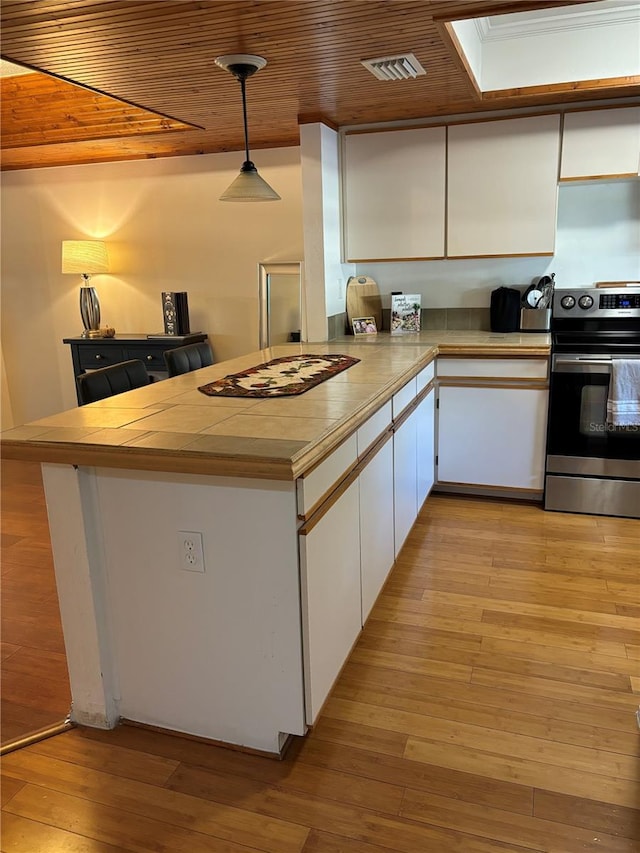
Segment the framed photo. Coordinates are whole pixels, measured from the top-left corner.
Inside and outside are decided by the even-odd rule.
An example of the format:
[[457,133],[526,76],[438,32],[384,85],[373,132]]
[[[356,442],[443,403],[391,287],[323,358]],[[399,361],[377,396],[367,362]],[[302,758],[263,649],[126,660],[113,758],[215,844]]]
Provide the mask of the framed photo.
[[360,318],[354,318],[352,321],[352,326],[354,335],[369,335],[376,334],[377,332],[376,322],[374,317],[364,317]]

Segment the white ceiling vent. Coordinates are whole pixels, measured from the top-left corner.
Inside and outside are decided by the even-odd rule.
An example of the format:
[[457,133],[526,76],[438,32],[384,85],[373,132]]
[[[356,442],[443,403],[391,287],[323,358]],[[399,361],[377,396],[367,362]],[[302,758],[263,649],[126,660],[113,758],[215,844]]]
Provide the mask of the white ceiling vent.
[[426,74],[425,70],[412,52],[400,55],[390,56],[361,61],[361,64],[366,68],[379,80],[398,80],[409,79]]

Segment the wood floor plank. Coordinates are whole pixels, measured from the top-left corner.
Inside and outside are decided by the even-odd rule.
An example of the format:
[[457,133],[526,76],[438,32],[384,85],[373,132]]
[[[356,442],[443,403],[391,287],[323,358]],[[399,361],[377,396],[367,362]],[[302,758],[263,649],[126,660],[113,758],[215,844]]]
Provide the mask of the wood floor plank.
[[626,779],[632,781],[638,780],[638,763],[635,757],[610,752],[600,749],[548,741],[544,739],[458,721],[445,719],[392,708],[385,708],[360,702],[332,697],[326,705],[326,715],[374,726],[378,724],[386,730],[396,730],[410,735],[409,740],[418,737],[445,743],[456,744],[467,751],[474,749],[543,762],[551,767],[570,768],[578,772],[588,772],[616,779]]
[[[576,636],[562,625],[562,630],[555,632],[547,629],[557,626],[550,620],[546,620],[547,630],[544,630],[545,620],[532,617],[519,618],[513,614],[503,614],[497,613],[492,617],[484,618],[488,615],[485,609],[482,622],[472,622],[450,619],[438,616],[430,616],[428,620],[428,630],[432,631],[436,629],[459,635],[469,635],[479,641],[485,636],[529,642],[541,642],[561,648],[578,649],[588,652],[594,652],[616,656],[624,656],[624,646],[627,641],[618,635],[617,641],[600,639],[601,633],[600,629],[589,629]],[[378,602],[371,613],[374,619],[424,628],[425,616],[419,612],[413,612],[406,608],[400,608],[396,605],[390,606],[385,602]]]
[[[167,789],[98,771],[37,754],[31,750],[21,750],[5,756],[3,763],[3,774],[32,783],[16,795],[10,803],[10,811],[34,819],[34,812],[20,808],[26,796],[25,792],[36,785],[45,792],[44,801],[53,802],[54,792],[62,798],[69,798],[68,809],[70,815],[79,804],[71,802],[78,790],[82,790],[83,800],[90,801],[90,808],[104,807],[105,815],[119,826],[123,818],[115,816],[126,812],[132,816],[130,822],[146,821],[161,822],[180,830],[179,835],[197,825],[200,834],[273,853],[299,853],[309,831],[297,822],[270,819],[241,807],[217,807],[198,798]],[[41,797],[29,800],[35,808]],[[71,826],[53,823],[61,828],[67,829]],[[99,839],[112,843],[113,839],[103,837]]]
[[425,589],[422,600],[447,604],[468,605],[477,604],[485,608],[531,615],[547,615],[570,619],[575,618],[595,624],[602,624],[607,614],[620,619],[619,623],[612,620],[604,623],[625,627],[621,617],[617,614],[615,604],[609,592],[601,592],[588,597],[573,590],[564,591],[550,587],[534,586],[531,582],[495,584],[493,578],[487,591],[445,591]]
[[[437,610],[438,605],[463,608],[474,610],[479,606],[485,610],[517,614],[519,619],[522,615],[537,617],[542,617],[575,624],[604,627],[623,630],[634,631],[632,620],[615,613],[615,608],[607,612],[598,612],[597,610],[569,608],[559,603],[557,595],[552,603],[531,603],[523,599],[516,598],[502,598],[498,595],[487,597],[466,594],[442,592],[435,590],[425,590],[421,602],[413,602],[399,603],[398,606],[413,612],[428,614]],[[389,606],[393,606],[392,596],[385,595],[380,599]],[[462,610],[461,618],[468,618]]]
[[466,802],[497,807],[522,814],[532,814],[533,788],[506,781],[490,779],[485,776],[452,770],[392,756],[383,756],[365,749],[359,749],[323,739],[327,736],[324,731],[318,734],[314,733],[306,741],[300,755],[300,760],[315,766],[338,769],[354,776],[385,779],[412,789],[436,793]]
[[5,811],[2,821],[2,853],[72,853],[118,853],[118,851],[136,849],[131,847],[126,848],[105,843],[95,839],[69,831],[64,830],[35,820],[30,820]]
[[312,830],[306,843],[302,853],[387,853],[391,849],[387,847],[382,847],[336,835],[332,833]]
[[[400,853],[420,853],[447,850],[469,853],[487,853],[492,850],[491,843],[472,835],[383,815],[367,810],[357,809],[324,800],[286,792],[273,788],[267,792],[257,790],[252,794],[246,793],[244,798],[255,812],[283,820],[296,820],[313,829],[321,829],[330,825],[334,832],[347,838],[389,848]],[[226,802],[229,794],[217,785],[210,775],[196,768],[185,768],[178,771],[171,784],[185,793],[217,802]]]
[[590,725],[583,722],[577,726],[575,718],[569,722],[554,718],[549,712],[544,716],[518,711],[511,708],[507,710],[486,707],[473,702],[439,698],[436,694],[429,696],[398,690],[383,692],[345,684],[343,680],[334,690],[334,697],[357,702],[456,721],[543,739],[551,743],[556,742],[619,753],[640,758],[640,745],[636,730],[622,732],[598,726],[596,720]]
[[158,819],[148,818],[128,811],[53,790],[26,785],[10,803],[5,812],[51,826],[66,833],[86,836],[93,841],[103,842],[120,850],[144,853],[152,849],[164,853],[210,853],[215,844],[216,853],[249,853],[256,850],[275,850],[274,846],[261,847],[256,839],[256,845],[248,846],[227,838],[213,835],[206,832],[207,827],[197,823],[198,831]]
[[594,774],[569,770],[533,760],[470,749],[462,751],[454,744],[409,738],[405,756],[413,760],[474,773],[481,772],[492,778],[518,782],[522,784],[579,797],[597,800],[635,809],[640,793],[638,784]]
[[33,745],[32,753],[99,770],[114,776],[120,776],[154,785],[164,785],[179,765],[179,761],[166,758],[143,752],[97,742],[80,736],[73,730],[60,737],[43,740]]
[[629,808],[549,791],[536,789],[534,793],[534,816],[560,824],[578,826],[596,833],[602,832],[614,836],[620,836],[640,842],[640,811],[636,808]]
[[583,828],[553,823],[535,816],[517,815],[497,809],[466,804],[462,805],[450,798],[416,791],[407,791],[402,810],[402,815],[419,822],[425,821],[444,827],[454,828],[475,835],[533,849],[541,848],[550,853],[584,853],[588,851],[612,853],[634,853],[634,844],[630,838],[617,838],[613,835],[601,833],[595,839],[593,832]]
[[[495,625],[516,626],[553,633],[565,634],[575,637],[601,639],[621,644],[628,643],[640,645],[640,625],[628,617],[589,613],[589,621],[586,621],[586,614],[579,620],[572,621],[568,615],[556,616],[541,613],[532,615],[526,612],[517,613],[502,611],[493,605],[485,607],[481,621]],[[602,620],[610,620],[610,624],[602,624]],[[417,602],[408,602],[409,606]],[[611,624],[615,619],[617,624]]]
[[[431,644],[366,634],[360,640],[350,660],[354,662],[388,667],[396,669],[464,681],[469,681],[470,668],[476,666],[524,675],[528,675],[624,692],[630,689],[628,661],[624,661],[624,671],[617,673],[590,667],[581,668],[555,663],[550,660],[533,660],[529,657],[508,655],[493,651],[488,652],[464,651]],[[526,648],[528,644],[519,644]],[[614,661],[619,659],[607,658]]]
[[8,659],[19,650],[21,646],[3,641],[0,644],[0,660],[4,662],[4,661]]
[[317,722],[312,730],[312,735],[346,746],[366,749],[383,756],[403,756],[405,751],[407,736],[401,733],[384,730],[377,727],[372,727],[354,724],[341,720],[335,720],[323,715]]
[[[494,677],[490,688],[473,682],[468,684],[426,677],[404,672],[352,663],[347,663],[343,671],[343,682],[383,691],[409,691],[426,698],[435,697],[446,700],[459,700],[502,710],[517,710],[542,717],[565,720],[577,724],[592,725],[597,708],[599,726],[625,732],[634,730],[635,721],[627,708],[622,709],[588,704],[574,700],[554,698],[552,703],[544,693],[540,695],[521,689],[530,679],[518,680],[515,690],[506,684],[507,678],[498,679]],[[591,698],[597,703],[600,692]]]
[[13,797],[26,783],[20,780],[13,779],[5,776],[0,776],[0,798],[2,807],[12,799]]
[[356,663],[360,663],[381,666],[386,666],[398,670],[466,682],[471,680],[472,666],[454,663],[449,661],[445,662],[427,659],[415,656],[401,655],[358,647],[352,653],[350,660]]
[[437,643],[445,648],[469,650],[480,650],[483,637],[462,633],[458,631],[433,628],[431,619],[425,624],[418,620],[415,626],[395,621],[387,621],[383,619],[376,619],[373,614],[367,622],[365,634],[386,637],[392,637],[427,643]]
[[578,668],[584,667],[594,672],[613,673],[632,676],[640,673],[640,664],[630,661],[628,657],[617,657],[568,649],[560,649],[536,643],[523,643],[489,637],[483,637],[481,644],[482,651],[490,654],[494,653],[511,657],[523,657],[528,660],[556,663],[560,665]]
[[474,667],[471,682],[479,685],[501,687],[538,696],[545,696],[551,699],[563,699],[603,708],[610,707],[621,709],[629,709],[629,713],[635,708],[637,702],[630,690],[623,692],[615,692],[594,687],[572,684],[536,677],[486,670],[480,667]]
[[[399,814],[404,791],[402,786],[377,782],[323,768],[312,768],[301,763],[295,766],[299,781],[283,778],[269,790],[280,792],[284,803],[290,796],[296,803],[299,796],[305,797],[310,794],[316,799],[321,799],[346,805],[373,810],[378,814],[394,817]],[[263,813],[269,813],[265,798],[265,786],[263,782],[230,772],[218,773],[181,763],[167,784],[170,789],[232,805],[242,802],[244,807]]]

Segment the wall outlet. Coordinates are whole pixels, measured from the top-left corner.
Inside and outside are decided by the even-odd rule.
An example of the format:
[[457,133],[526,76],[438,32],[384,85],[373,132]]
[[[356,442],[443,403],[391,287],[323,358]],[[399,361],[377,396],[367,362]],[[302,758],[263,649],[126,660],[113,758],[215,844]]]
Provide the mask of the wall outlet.
[[179,557],[179,564],[181,569],[187,571],[203,573],[205,571],[202,533],[193,531],[178,531]]

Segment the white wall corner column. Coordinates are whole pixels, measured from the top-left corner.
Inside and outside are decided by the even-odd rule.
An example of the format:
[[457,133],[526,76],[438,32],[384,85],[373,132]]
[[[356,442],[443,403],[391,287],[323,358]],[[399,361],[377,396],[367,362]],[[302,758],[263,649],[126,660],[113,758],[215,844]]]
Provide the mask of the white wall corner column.
[[113,672],[111,647],[107,614],[104,568],[104,548],[100,532],[94,521],[97,502],[94,477],[91,470],[79,470],[70,465],[42,464],[42,471],[46,500],[72,699],[71,719],[78,723],[98,728],[113,728],[119,719],[116,679]]
[[345,311],[345,295],[347,278],[356,274],[355,264],[342,264],[341,256],[339,145],[339,134],[322,123],[300,125],[300,135],[303,200],[303,221],[306,303],[308,330],[308,340],[327,340],[327,316]]

